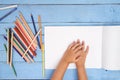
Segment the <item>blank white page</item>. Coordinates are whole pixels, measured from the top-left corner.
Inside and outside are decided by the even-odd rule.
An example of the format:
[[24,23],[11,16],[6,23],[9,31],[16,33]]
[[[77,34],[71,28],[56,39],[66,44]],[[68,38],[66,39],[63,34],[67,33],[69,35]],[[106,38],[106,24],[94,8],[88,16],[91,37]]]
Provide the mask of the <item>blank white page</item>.
[[[102,65],[101,60],[102,38],[102,27],[100,26],[46,26],[44,30],[45,30],[44,34],[45,34],[45,63],[45,68],[48,69],[55,69],[64,53],[70,43],[73,43],[71,42],[78,40],[76,39],[84,40],[86,45],[89,45],[90,47],[89,53],[87,57],[86,63],[86,67],[89,68],[101,68],[101,63]],[[75,66],[73,63],[69,65],[70,70],[71,69],[75,68]]]
[[120,70],[120,26],[107,26],[103,28],[103,45],[102,49],[103,47],[102,51],[103,55],[102,53],[102,67],[108,70]]

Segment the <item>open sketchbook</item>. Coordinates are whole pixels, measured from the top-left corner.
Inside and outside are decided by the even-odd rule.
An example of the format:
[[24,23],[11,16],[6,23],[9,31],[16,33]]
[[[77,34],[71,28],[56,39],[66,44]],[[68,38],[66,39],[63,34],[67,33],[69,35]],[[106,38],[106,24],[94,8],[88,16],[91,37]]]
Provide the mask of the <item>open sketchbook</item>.
[[[45,34],[45,68],[48,69],[55,69],[60,60],[64,53],[70,43],[78,39],[86,41],[85,42],[85,44],[90,46],[90,48],[86,61],[86,68],[103,68],[109,70],[120,70],[120,26],[46,26],[44,30],[45,30],[44,34]],[[69,67],[69,69],[73,69],[76,68],[75,65],[76,64],[70,64]]]

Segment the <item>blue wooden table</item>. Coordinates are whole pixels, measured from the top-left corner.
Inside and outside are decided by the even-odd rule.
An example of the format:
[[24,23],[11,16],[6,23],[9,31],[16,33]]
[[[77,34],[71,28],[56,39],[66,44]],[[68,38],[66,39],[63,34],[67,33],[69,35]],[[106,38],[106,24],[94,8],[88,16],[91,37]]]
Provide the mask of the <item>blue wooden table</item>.
[[[19,11],[21,11],[25,17],[31,28],[34,31],[31,18],[30,19],[30,14],[32,13],[35,19],[35,22],[38,28],[37,18],[39,14],[40,16],[41,14],[42,22],[42,26],[63,26],[84,26],[95,26],[95,25],[99,26],[104,25],[104,26],[111,25],[120,25],[120,0],[22,0],[24,1],[18,0],[7,0],[9,1],[4,0],[0,0],[0,7],[8,6],[13,4],[17,4],[18,6],[17,10],[7,17],[0,22],[0,79],[50,79],[51,76],[54,70],[46,70],[46,76],[44,77],[42,77],[42,63],[41,52],[38,48],[37,51],[37,57],[35,57],[35,63],[33,63],[29,64],[24,62],[24,61],[18,54],[14,49],[13,54],[13,61],[15,68],[17,72],[17,77],[15,77],[11,68],[6,63],[6,54],[5,49],[3,44],[6,44],[6,42],[4,38],[3,39],[3,35],[6,35],[6,33],[5,29],[10,27],[12,28],[14,27],[14,23],[12,23],[16,20],[16,16],[19,16]],[[89,80],[120,80],[120,71],[106,71],[103,69],[87,69],[87,73],[88,77]],[[64,75],[64,80],[77,80],[77,73],[75,69],[73,70],[67,70],[65,76]],[[0,17],[1,17],[11,9],[9,9],[7,10],[0,11]]]

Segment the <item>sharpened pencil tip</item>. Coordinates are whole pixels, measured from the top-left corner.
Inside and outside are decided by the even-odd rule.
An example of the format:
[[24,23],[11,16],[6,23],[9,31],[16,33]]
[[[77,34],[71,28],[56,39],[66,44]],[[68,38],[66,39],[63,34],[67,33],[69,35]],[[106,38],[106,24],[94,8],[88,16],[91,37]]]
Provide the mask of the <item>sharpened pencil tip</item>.
[[33,16],[31,12],[30,16]]

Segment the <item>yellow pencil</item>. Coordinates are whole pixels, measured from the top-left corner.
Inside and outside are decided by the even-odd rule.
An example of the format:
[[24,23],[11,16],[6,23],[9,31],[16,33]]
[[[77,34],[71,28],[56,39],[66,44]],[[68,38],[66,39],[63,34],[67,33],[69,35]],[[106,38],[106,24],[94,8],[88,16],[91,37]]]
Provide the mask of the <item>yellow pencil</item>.
[[40,36],[40,43],[42,55],[42,74],[44,78],[45,76],[45,65],[44,52],[44,45],[42,41],[42,29],[41,18],[42,17],[38,16],[38,21],[39,29],[41,29]]
[[44,44],[42,44],[42,74],[44,78],[45,76],[45,62],[44,49]]

